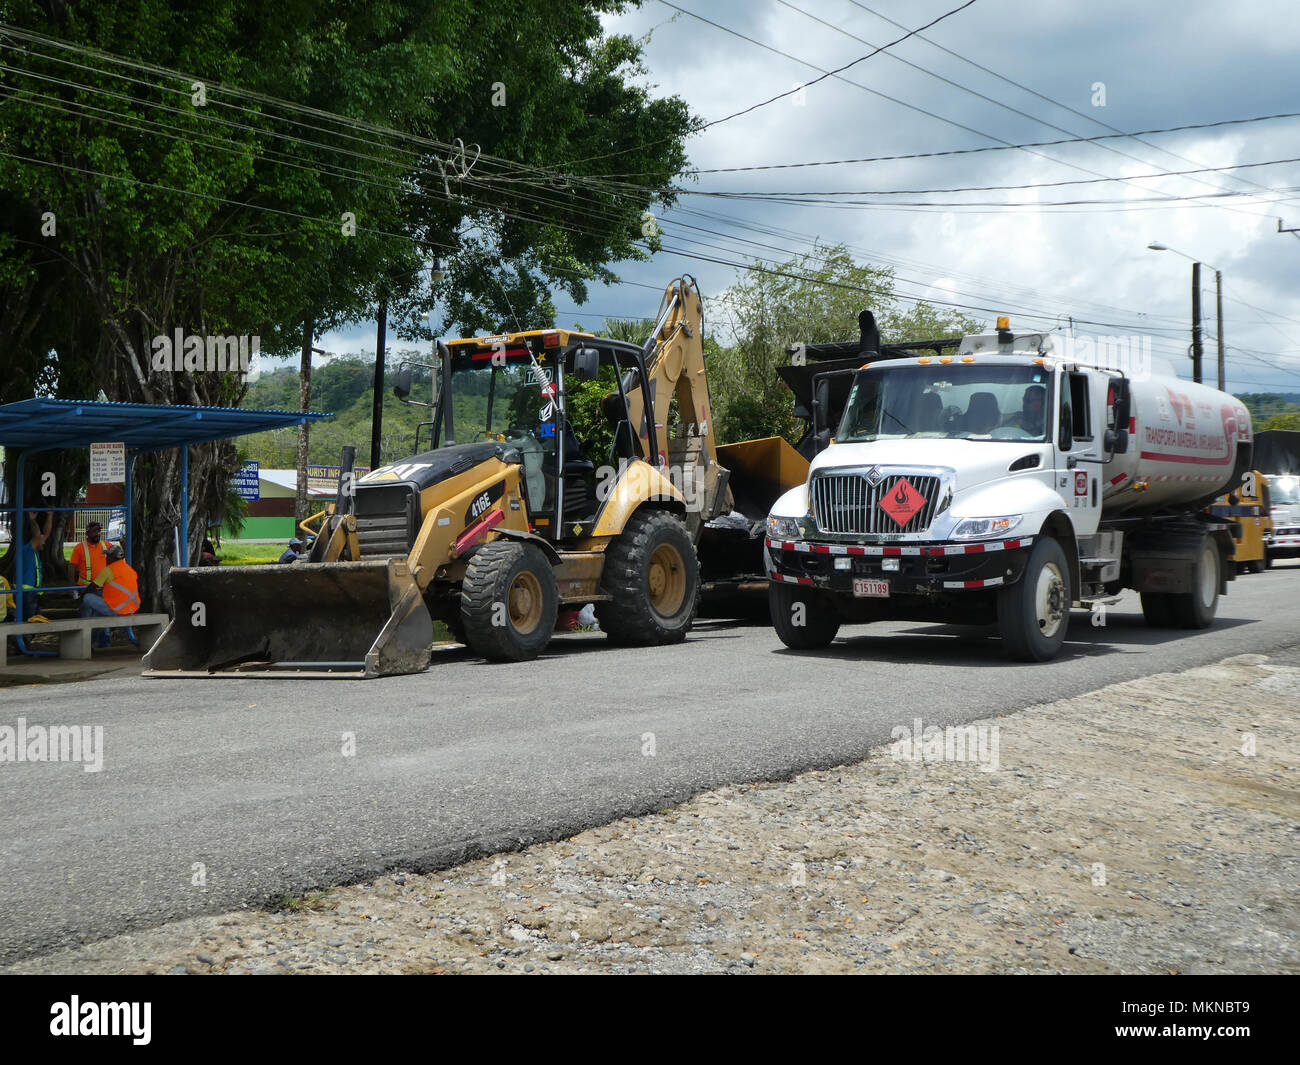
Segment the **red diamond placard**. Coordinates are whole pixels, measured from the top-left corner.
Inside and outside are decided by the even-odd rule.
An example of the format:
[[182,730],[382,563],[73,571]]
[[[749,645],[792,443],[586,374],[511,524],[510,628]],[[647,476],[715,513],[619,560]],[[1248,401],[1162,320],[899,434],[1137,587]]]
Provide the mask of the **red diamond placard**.
[[903,527],[923,508],[927,501],[906,478],[902,478],[884,493],[879,502],[879,506],[898,526]]

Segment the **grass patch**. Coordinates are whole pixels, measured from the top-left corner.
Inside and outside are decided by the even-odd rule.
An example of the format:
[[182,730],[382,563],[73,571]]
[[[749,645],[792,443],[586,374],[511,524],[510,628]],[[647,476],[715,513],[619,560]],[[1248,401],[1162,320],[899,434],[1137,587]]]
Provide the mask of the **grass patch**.
[[293,896],[283,893],[272,896],[268,903],[270,910],[294,912],[326,910],[334,909],[337,905],[337,901],[330,898],[335,889],[331,888],[322,891],[312,892],[302,896]]
[[244,543],[233,540],[225,540],[217,550],[217,556],[223,564],[236,565],[248,565],[275,564],[286,547],[286,543]]

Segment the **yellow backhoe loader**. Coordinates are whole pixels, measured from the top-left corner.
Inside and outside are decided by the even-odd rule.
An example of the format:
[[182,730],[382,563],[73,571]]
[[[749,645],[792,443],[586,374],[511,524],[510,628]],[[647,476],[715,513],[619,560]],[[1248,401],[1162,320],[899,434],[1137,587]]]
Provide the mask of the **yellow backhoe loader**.
[[[552,636],[559,606],[593,603],[602,630],[617,644],[670,644],[684,639],[696,614],[702,579],[695,545],[715,517],[732,515],[738,497],[747,518],[761,522],[775,495],[807,474],[807,464],[780,438],[728,446],[729,460],[749,481],[732,496],[732,471],[719,462],[702,345],[702,302],[693,280],[684,276],[667,287],[652,334],[643,346],[556,328],[438,343],[440,380],[432,421],[432,449],[353,480],[351,448],[345,449],[337,501],[302,525],[317,536],[307,560],[283,566],[176,568],[170,574],[175,618],[143,661],[148,676],[201,676],[270,673],[370,677],[423,671],[429,665],[435,618],[478,654],[494,662],[536,658]],[[571,399],[584,388],[606,388],[599,406],[613,442],[594,455],[578,438],[568,417]],[[765,581],[758,561],[751,575],[736,569],[737,554],[719,582]]]

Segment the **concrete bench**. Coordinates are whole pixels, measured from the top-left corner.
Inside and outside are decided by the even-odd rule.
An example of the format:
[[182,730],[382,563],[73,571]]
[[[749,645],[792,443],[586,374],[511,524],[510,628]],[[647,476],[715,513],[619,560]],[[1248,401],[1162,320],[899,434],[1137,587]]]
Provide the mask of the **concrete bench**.
[[137,614],[103,617],[54,619],[49,622],[0,623],[0,669],[7,666],[7,637],[59,633],[59,656],[63,658],[89,660],[92,656],[92,629],[134,628],[142,650],[148,650],[161,634],[170,620],[169,614]]

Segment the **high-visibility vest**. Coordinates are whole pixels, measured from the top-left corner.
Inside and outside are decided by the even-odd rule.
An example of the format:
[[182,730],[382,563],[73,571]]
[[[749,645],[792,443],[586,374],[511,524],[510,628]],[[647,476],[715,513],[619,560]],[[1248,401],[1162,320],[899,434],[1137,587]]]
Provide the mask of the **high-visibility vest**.
[[88,585],[92,583],[95,576],[104,568],[105,562],[103,541],[92,544],[84,539],[74,550],[70,561],[74,567],[79,567],[79,583]]
[[115,614],[132,614],[138,611],[140,605],[137,574],[124,560],[118,560],[107,567],[112,576],[104,583],[102,593],[105,603]]

